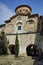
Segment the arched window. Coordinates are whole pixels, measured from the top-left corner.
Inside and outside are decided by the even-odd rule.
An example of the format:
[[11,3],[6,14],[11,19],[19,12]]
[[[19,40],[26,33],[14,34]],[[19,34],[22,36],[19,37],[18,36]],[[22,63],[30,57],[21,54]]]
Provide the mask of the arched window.
[[25,11],[25,9],[22,10]]
[[25,11],[28,12],[28,10]]
[[29,32],[34,32],[35,30],[35,21],[31,19],[28,19],[26,23],[27,23],[29,27],[28,26]]
[[22,11],[23,10],[20,10],[20,14]]
[[18,32],[21,32],[22,28],[22,25],[20,24],[19,23],[17,27],[18,29],[17,28]]
[[33,20],[29,20],[29,24],[32,24],[34,21]]
[[28,19],[29,24],[32,24],[34,22],[31,18],[29,21]]
[[22,33],[23,29],[23,23],[20,21],[16,23],[16,33]]

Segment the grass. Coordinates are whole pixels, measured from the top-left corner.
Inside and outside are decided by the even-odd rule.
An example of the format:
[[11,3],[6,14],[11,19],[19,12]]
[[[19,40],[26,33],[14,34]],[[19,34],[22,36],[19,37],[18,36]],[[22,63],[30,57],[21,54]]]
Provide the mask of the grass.
[[[4,56],[5,55],[1,56],[0,57],[0,65],[39,65],[43,65],[41,61],[36,61],[35,59],[31,59],[33,58],[29,56],[20,56],[17,58],[16,59],[14,55],[10,55]],[[39,63],[40,64],[38,64],[38,63]]]
[[17,58],[16,59],[14,55],[9,55],[7,56],[0,56],[0,65],[23,65],[27,63],[29,61],[26,61],[31,59],[28,57],[27,56],[27,60],[25,56],[20,56]]

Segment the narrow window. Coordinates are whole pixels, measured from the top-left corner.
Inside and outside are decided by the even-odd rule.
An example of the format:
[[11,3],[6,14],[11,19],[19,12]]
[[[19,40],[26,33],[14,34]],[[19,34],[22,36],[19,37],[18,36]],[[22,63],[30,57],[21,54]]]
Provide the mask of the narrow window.
[[18,26],[18,30],[21,30],[21,26]]
[[23,10],[20,10],[20,14],[22,11]]

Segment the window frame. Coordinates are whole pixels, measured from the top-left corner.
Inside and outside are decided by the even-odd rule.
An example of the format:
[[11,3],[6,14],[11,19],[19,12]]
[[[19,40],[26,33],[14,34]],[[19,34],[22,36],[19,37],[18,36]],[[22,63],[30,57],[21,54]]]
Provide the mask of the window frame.
[[[22,33],[23,31],[23,21],[21,20],[17,20],[16,25],[16,33]],[[18,26],[21,26],[21,30],[18,30]]]

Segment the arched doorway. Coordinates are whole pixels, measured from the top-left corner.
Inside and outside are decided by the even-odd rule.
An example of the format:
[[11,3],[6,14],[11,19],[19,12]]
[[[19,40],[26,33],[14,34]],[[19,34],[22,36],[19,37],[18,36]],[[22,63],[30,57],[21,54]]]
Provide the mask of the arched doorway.
[[27,56],[38,56],[39,55],[38,50],[36,46],[32,44],[31,44],[27,46],[26,50]]
[[15,45],[14,44],[10,44],[12,45],[8,45],[10,46],[8,47],[10,51],[11,54],[15,54]]

